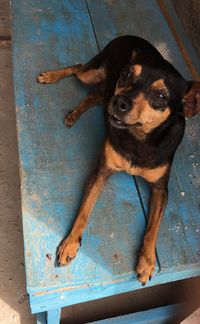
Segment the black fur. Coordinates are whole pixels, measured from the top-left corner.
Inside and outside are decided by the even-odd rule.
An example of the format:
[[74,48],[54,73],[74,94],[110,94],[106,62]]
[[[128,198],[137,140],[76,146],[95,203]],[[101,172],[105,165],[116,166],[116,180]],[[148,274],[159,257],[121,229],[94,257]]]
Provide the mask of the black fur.
[[[185,118],[179,114],[182,110],[182,100],[187,84],[178,71],[167,61],[160,54],[149,42],[141,38],[132,36],[122,36],[111,41],[103,50],[103,51],[90,61],[85,67],[85,69],[98,68],[101,66],[105,67],[107,75],[104,92],[104,102],[106,107],[113,96],[118,79],[121,86],[130,84],[133,88],[125,94],[133,100],[136,95],[141,91],[148,96],[147,90],[150,84],[156,80],[160,79],[164,80],[169,92],[169,96],[166,103],[170,107],[171,113],[168,119],[147,135],[144,141],[140,141],[131,133],[129,128],[121,129],[113,126],[109,121],[107,110],[106,114],[107,135],[115,150],[128,160],[132,162],[132,165],[149,168],[153,168],[168,162],[172,163],[174,154],[184,134],[185,122]],[[126,71],[130,64],[139,64],[144,67],[142,71],[141,76],[138,82],[123,80],[124,71]],[[162,109],[162,103],[152,103],[153,108],[158,109]]]

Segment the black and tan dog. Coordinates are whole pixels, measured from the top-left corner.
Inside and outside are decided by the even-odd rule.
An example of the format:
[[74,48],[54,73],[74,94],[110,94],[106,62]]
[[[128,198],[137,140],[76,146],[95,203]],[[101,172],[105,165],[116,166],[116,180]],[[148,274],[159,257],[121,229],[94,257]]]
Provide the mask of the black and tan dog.
[[97,92],[90,94],[70,113],[65,117],[65,123],[69,128],[77,121],[81,114],[93,106],[101,104],[106,107],[106,136],[101,156],[96,170],[89,182],[77,217],[69,235],[59,248],[58,253],[58,260],[60,265],[68,264],[76,255],[80,245],[82,235],[92,210],[107,178],[113,173],[119,171],[125,171],[130,174],[143,177],[150,184],[152,192],[151,198],[148,224],[136,269],[139,281],[144,284],[152,276],[155,265],[155,246],[159,227],[167,201],[169,176],[175,152],[183,137],[185,126],[185,116],[190,117],[200,112],[200,82],[187,82],[171,64],[163,58],[159,52],[147,41],[138,37],[130,36],[124,36],[113,40],[94,58],[84,65],[77,65],[65,68],[61,70],[45,72],[38,76],[38,83],[52,83],[73,74],[84,83],[90,85],[97,85]]

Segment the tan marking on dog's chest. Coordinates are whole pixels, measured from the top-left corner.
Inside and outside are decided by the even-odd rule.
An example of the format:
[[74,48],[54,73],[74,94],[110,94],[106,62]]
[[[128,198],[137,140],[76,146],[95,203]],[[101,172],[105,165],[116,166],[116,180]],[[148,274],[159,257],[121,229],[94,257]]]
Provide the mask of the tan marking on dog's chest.
[[165,175],[169,166],[167,164],[151,169],[132,166],[130,162],[124,158],[118,153],[115,151],[109,141],[108,140],[105,144],[104,150],[106,162],[106,166],[113,171],[117,172],[118,171],[125,171],[130,174],[136,176],[140,176],[147,180],[148,181],[153,183],[158,181],[161,177]]

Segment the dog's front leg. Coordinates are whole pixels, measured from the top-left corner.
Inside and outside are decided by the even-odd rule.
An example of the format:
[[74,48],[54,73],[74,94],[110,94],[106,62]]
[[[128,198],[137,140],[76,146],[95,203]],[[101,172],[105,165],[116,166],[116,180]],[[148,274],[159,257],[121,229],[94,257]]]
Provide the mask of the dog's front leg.
[[68,237],[63,241],[58,250],[58,263],[61,265],[65,265],[70,263],[70,262],[76,255],[80,245],[83,232],[87,224],[90,215],[98,197],[104,185],[107,178],[112,172],[107,168],[103,162],[100,163],[95,172],[91,178],[86,189],[81,206],[79,212],[72,229]]
[[157,183],[152,185],[152,194],[150,202],[150,209],[148,223],[146,232],[144,236],[143,242],[143,246],[140,252],[139,260],[136,269],[138,280],[145,286],[146,281],[151,279],[153,273],[155,268],[156,258],[155,252],[155,248],[158,232],[161,220],[167,203],[168,193],[167,184],[161,184],[161,185]]

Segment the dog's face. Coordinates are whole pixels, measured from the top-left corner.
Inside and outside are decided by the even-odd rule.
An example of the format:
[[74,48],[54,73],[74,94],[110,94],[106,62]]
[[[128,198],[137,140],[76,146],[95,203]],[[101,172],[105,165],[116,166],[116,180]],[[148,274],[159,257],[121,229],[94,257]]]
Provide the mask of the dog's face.
[[[145,64],[131,64],[124,68],[117,83],[114,94],[108,106],[109,120],[112,126],[119,128],[128,128],[133,131],[138,131],[147,134],[165,122],[169,117],[172,114],[183,111],[183,100],[185,101],[188,84],[174,68],[169,63],[163,60],[162,64],[153,66]],[[200,96],[200,86],[198,82],[198,84],[195,95]],[[200,109],[200,100],[199,100],[197,110]]]

